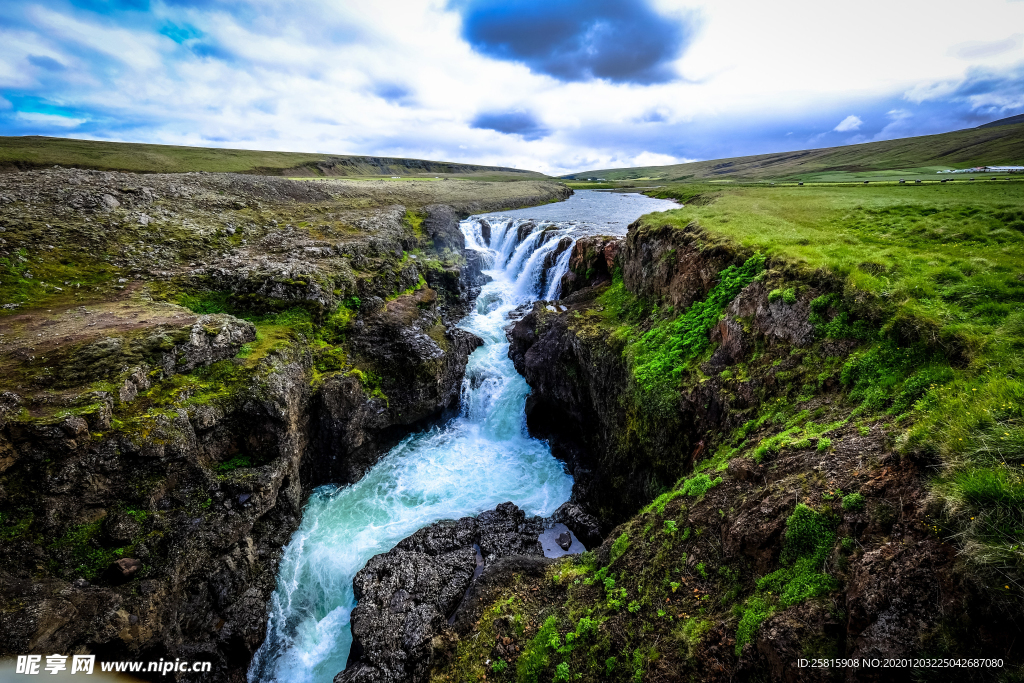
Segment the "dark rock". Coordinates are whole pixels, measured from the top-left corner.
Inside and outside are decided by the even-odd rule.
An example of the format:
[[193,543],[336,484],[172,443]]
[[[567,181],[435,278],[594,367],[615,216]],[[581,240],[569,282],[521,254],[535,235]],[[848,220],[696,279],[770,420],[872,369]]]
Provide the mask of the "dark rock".
[[491,226],[486,219],[480,219],[479,222],[481,233],[482,238],[485,245],[490,245],[491,235]]
[[132,558],[122,558],[111,564],[107,572],[108,579],[116,583],[122,583],[128,581],[137,574],[142,567],[142,561]]
[[465,247],[465,239],[459,227],[459,217],[451,206],[443,205],[432,205],[425,208],[427,215],[423,222],[423,227],[432,240],[435,248],[439,251],[449,249],[461,254]]
[[[592,548],[601,544],[603,537],[600,524],[596,517],[586,512],[581,505],[570,501],[560,506],[551,516],[552,521],[563,524],[588,548]],[[567,545],[562,547],[567,550]]]
[[747,481],[755,479],[759,475],[758,470],[759,468],[757,463],[750,459],[745,457],[739,457],[729,461],[727,470],[730,475],[742,481]]
[[556,543],[564,550],[568,550],[572,544],[572,540],[571,535],[567,532],[563,532],[556,537]]
[[117,547],[127,545],[140,535],[142,528],[140,524],[131,516],[123,512],[114,512],[106,517],[104,521],[103,528],[110,545]]
[[373,557],[355,577],[354,588],[358,604],[351,616],[353,644],[348,667],[335,678],[336,683],[350,683],[354,681],[426,681],[433,657],[433,640],[462,601],[477,569],[475,545],[480,547],[486,567],[504,557],[515,556],[544,557],[538,538],[544,527],[542,519],[525,519],[525,513],[512,503],[504,503],[476,518],[442,521],[421,529],[398,544],[389,552]]

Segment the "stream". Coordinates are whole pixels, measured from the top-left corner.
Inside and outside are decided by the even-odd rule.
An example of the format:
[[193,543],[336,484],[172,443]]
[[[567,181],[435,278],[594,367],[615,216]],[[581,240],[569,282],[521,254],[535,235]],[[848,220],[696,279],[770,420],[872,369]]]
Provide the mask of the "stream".
[[[625,234],[628,224],[643,214],[678,207],[675,203],[635,194],[579,191],[562,203],[472,217],[460,223],[468,248],[484,252],[491,282],[483,286],[473,311],[458,325],[484,339],[484,344],[470,355],[462,390],[460,415],[443,426],[409,436],[382,458],[358,483],[321,486],[310,495],[300,525],[284,551],[270,604],[266,639],[254,657],[248,675],[249,682],[328,683],[345,667],[351,644],[349,617],[355,605],[352,579],[371,557],[387,551],[420,528],[440,520],[472,516],[510,500],[531,516],[547,516],[569,499],[573,481],[545,443],[527,434],[524,407],[530,389],[509,360],[505,331],[512,309],[537,299],[557,300],[560,280],[567,269],[572,243],[585,234]],[[490,240],[486,239],[481,218],[490,224]]]

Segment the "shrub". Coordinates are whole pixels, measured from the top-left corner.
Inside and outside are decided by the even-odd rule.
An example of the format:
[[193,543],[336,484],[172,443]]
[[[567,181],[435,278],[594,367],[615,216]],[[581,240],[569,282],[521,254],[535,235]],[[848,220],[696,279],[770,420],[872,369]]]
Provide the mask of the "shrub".
[[797,299],[796,293],[794,288],[788,288],[782,292],[782,299],[785,304],[790,305],[794,304]]

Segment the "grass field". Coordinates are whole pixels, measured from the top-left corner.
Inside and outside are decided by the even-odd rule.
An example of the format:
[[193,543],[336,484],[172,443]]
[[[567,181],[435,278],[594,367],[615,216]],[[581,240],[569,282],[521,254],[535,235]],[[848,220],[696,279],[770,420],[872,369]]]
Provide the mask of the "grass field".
[[146,173],[223,172],[310,177],[350,176],[372,178],[399,176],[450,176],[492,180],[537,179],[546,177],[539,173],[511,168],[398,158],[223,149],[66,139],[35,136],[20,137],[0,137],[0,171],[50,167],[55,165],[88,169]]
[[562,176],[571,180],[599,178],[609,181],[688,181],[692,182],[778,180],[817,182],[843,182],[899,178],[936,178],[935,171],[951,168],[967,168],[979,165],[1024,165],[1024,122],[1008,125],[979,128],[934,135],[837,147],[767,154],[662,166],[592,170]]
[[[647,193],[684,202],[686,207],[642,219],[653,224],[703,227],[711,241],[729,242],[791,264],[796,289],[824,273],[839,280],[842,296],[825,304],[850,310],[820,329],[839,337],[857,337],[868,343],[843,372],[853,397],[865,411],[889,415],[901,429],[896,448],[935,461],[938,472],[932,484],[933,496],[944,504],[944,529],[979,567],[998,568],[1018,581],[1024,578],[1024,221],[1024,183],[961,183],[954,184],[739,187],[682,184]],[[901,405],[892,399],[902,393],[911,399]]]

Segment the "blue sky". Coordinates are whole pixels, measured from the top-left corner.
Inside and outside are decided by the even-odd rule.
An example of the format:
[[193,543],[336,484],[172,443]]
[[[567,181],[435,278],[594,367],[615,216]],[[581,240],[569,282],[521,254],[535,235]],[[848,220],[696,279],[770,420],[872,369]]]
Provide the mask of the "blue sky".
[[249,0],[6,0],[0,4],[0,135],[39,135],[238,148],[406,156],[514,166],[556,173],[820,147],[949,131],[1024,112],[1024,0],[866,0],[856,3],[737,0],[693,1],[671,0]]

